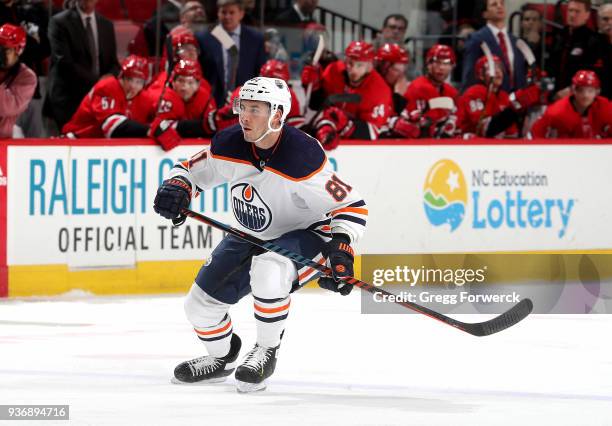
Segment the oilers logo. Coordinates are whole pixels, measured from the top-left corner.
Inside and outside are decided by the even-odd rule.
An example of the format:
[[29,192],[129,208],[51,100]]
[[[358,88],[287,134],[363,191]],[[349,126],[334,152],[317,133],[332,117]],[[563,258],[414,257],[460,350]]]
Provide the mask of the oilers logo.
[[261,232],[268,228],[271,223],[272,218],[272,214],[270,209],[253,186],[245,183],[241,183],[233,186],[231,190],[232,204],[234,215],[240,224],[251,231]]

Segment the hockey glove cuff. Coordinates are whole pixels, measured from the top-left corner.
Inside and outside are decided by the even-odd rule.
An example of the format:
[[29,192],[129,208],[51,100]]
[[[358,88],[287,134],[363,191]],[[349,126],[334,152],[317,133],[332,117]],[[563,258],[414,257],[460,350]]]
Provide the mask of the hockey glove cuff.
[[332,277],[323,277],[319,279],[318,283],[320,287],[331,291],[338,292],[342,295],[348,295],[352,290],[352,285],[343,283],[340,280],[354,275],[354,252],[350,245],[350,240],[348,236],[341,234],[336,234],[332,240],[325,244],[322,251],[323,256],[327,258],[327,263],[332,271]]

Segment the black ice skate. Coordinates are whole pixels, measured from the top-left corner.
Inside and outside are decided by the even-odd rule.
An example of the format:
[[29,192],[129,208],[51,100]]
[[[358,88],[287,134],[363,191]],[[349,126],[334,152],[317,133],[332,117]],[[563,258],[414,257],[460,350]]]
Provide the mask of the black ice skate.
[[241,340],[238,335],[233,334],[231,338],[230,347],[230,351],[226,356],[218,358],[211,356],[206,356],[197,358],[181,363],[175,368],[174,373],[173,383],[182,384],[203,384],[223,382],[234,370],[241,346]]
[[243,362],[236,370],[235,376],[237,383],[237,388],[238,392],[245,393],[263,390],[266,388],[265,380],[273,374],[277,360],[279,346],[272,348],[266,348],[256,344],[254,348],[247,354]]

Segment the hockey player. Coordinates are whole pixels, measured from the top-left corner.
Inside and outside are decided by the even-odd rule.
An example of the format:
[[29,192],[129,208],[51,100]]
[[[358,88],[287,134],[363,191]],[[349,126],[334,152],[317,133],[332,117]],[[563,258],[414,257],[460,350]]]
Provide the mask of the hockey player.
[[391,91],[387,84],[374,68],[374,50],[371,44],[361,41],[352,41],[345,51],[345,60],[333,62],[327,66],[321,74],[321,68],[310,65],[304,67],[302,75],[302,82],[305,87],[313,83],[313,93],[309,107],[316,110],[321,108],[324,100],[328,95],[343,93],[353,93],[361,95],[361,102],[353,104],[342,104],[325,108],[315,124],[315,130],[317,138],[327,150],[336,148],[341,138],[346,139],[358,139],[377,140],[381,127],[386,125],[388,117],[392,114],[393,104]]
[[391,43],[385,43],[376,51],[376,69],[384,79],[392,91],[393,106],[393,110],[388,119],[387,125],[381,128],[380,138],[418,138],[421,133],[418,121],[413,121],[407,115],[402,115],[407,105],[407,101],[404,95],[409,84],[405,75],[407,65],[409,61],[409,56],[407,51],[399,45]]
[[[259,77],[279,78],[283,80],[288,84],[290,76],[288,63],[273,59],[271,59],[264,63],[260,70]],[[286,124],[295,127],[300,128],[304,123],[304,118],[301,112],[301,107],[298,98],[290,85],[289,88],[292,103],[290,112],[286,120]],[[227,117],[230,116],[235,117],[235,123],[231,124],[237,124],[238,120],[236,115],[233,115],[233,104],[239,96],[241,85],[232,92],[230,103],[224,107],[219,109],[218,114],[223,117]]]
[[[236,107],[240,123],[218,133],[212,138],[211,146],[186,161],[177,163],[159,189],[154,202],[154,211],[178,224],[185,220],[181,212],[199,192],[226,182],[230,183],[233,212],[239,228],[321,263],[327,260],[335,276],[322,278],[318,282],[321,287],[347,295],[352,287],[337,280],[353,274],[353,252],[351,245],[363,235],[367,216],[365,203],[354,188],[334,172],[321,146],[316,140],[299,130],[283,124],[290,111],[291,101],[286,83],[280,79],[258,77],[247,81],[242,87]],[[235,374],[239,391],[263,390],[267,378],[274,372],[280,343],[289,311],[291,291],[316,276],[317,271],[307,267],[302,267],[275,253],[264,251],[229,234],[222,240],[198,274],[185,302],[186,315],[208,351],[208,355],[179,364],[173,372],[177,383],[216,382],[225,380],[234,370],[241,346],[241,340],[233,331],[229,308],[252,291],[257,335],[255,346],[248,352]]]
[[145,84],[148,78],[148,61],[144,58],[134,55],[130,55],[122,61],[119,77],[109,76],[98,81],[82,101],[78,109],[69,122],[64,125],[61,133],[70,138],[127,138],[146,137],[149,126],[135,120],[132,110],[132,106],[139,103],[136,98],[141,95]]
[[406,91],[409,83],[406,77],[406,68],[409,61],[409,56],[407,51],[402,47],[393,43],[384,43],[376,52],[375,58],[376,62],[376,69],[386,82],[392,91],[394,111],[395,115],[400,115],[405,108],[407,103],[404,94]]
[[203,78],[199,63],[192,60],[179,60],[172,71],[170,87],[163,91],[163,97],[159,102],[159,106],[156,116],[151,125],[150,135],[161,145],[164,150],[170,150],[179,144],[181,136],[186,137],[200,137],[211,136],[215,132],[207,126],[208,118],[216,109],[216,104],[208,85],[202,85]]
[[[187,60],[198,61],[199,51],[199,44],[193,33],[189,29],[179,25],[171,30],[167,37],[169,38],[172,48],[169,53],[167,48],[163,50],[162,63],[163,70],[158,73],[153,79],[153,81],[147,89],[153,94],[153,97],[158,98],[168,78],[168,68],[175,62],[182,60]],[[203,78],[200,84],[210,91],[211,89],[210,84]],[[168,60],[168,54],[172,57]]]
[[476,136],[485,137],[519,137],[518,125],[523,113],[529,108],[540,103],[542,95],[539,85],[533,84],[509,94],[501,88],[503,80],[503,64],[499,56],[492,56],[495,69],[493,78],[489,73],[487,56],[483,56],[476,62],[474,70],[476,78],[480,83],[469,87],[458,100],[458,127],[461,131],[465,139]]
[[532,125],[531,134],[533,138],[612,138],[612,103],[605,98],[599,95],[601,84],[595,72],[587,70],[580,70],[572,77],[571,95],[561,99],[549,106],[542,117]]
[[456,56],[452,49],[447,45],[436,44],[429,49],[426,55],[426,75],[419,77],[412,81],[404,95],[407,101],[407,108],[402,114],[406,119],[419,124],[423,131],[421,135],[435,138],[446,137],[454,137],[456,129],[456,104],[458,92],[455,88],[446,82],[456,63]]
[[[206,111],[201,114],[188,114],[188,117],[178,120],[176,114],[171,121],[168,114],[160,114],[158,119],[151,125],[153,137],[166,149],[170,149],[178,145],[181,137],[208,137],[219,131],[238,123],[238,117],[233,111],[233,103],[239,96],[240,86],[232,94],[231,103],[217,109],[206,108]],[[287,64],[276,60],[269,60],[261,67],[260,76],[280,78],[287,82],[289,78],[289,70]],[[299,127],[305,122],[300,112],[299,102],[293,91],[289,86],[292,102],[291,111],[286,119],[286,124],[296,127]],[[200,103],[191,103],[195,105],[203,105]],[[212,103],[215,99],[211,98]]]

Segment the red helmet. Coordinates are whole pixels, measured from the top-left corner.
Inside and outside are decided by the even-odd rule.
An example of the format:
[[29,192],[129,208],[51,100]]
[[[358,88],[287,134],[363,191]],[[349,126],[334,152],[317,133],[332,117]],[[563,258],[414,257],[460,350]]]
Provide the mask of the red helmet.
[[[488,61],[486,56],[481,56],[477,61],[474,68],[475,75],[478,79],[482,79],[487,70],[488,66]],[[503,66],[503,63],[500,57],[493,55],[493,60],[496,66],[497,65]]]
[[197,80],[202,80],[202,75],[201,68],[199,62],[191,60],[180,60],[175,64],[173,71],[173,78],[177,76],[188,76],[193,77]]
[[576,87],[593,87],[600,90],[600,81],[597,75],[594,71],[586,70],[580,70],[572,77],[572,85]]
[[430,63],[436,61],[450,61],[451,65],[456,65],[456,57],[454,52],[450,46],[440,44],[436,44],[429,49],[426,55],[426,63]]
[[372,61],[374,58],[374,49],[372,45],[366,42],[362,41],[352,41],[348,46],[345,51],[345,56],[354,60],[359,61]]
[[263,64],[260,70],[260,76],[265,77],[278,78],[283,80],[286,82],[288,81],[290,76],[289,69],[287,63],[277,60],[272,59]]
[[401,63],[405,64],[409,62],[409,57],[408,53],[405,49],[398,45],[393,43],[385,43],[376,51],[375,59],[380,62]]
[[6,23],[0,27],[0,46],[8,48],[15,48],[18,55],[22,53],[25,47],[26,43],[26,31],[21,27]]
[[121,68],[120,77],[135,78],[144,79],[142,80],[148,81],[149,77],[149,63],[147,59],[143,57],[135,55],[130,55],[124,59],[121,64]]
[[179,25],[172,30],[169,35],[171,37],[173,50],[175,52],[179,50],[181,46],[189,44],[193,45],[197,47],[199,46],[198,42],[194,35],[192,31],[185,27],[181,25]]

